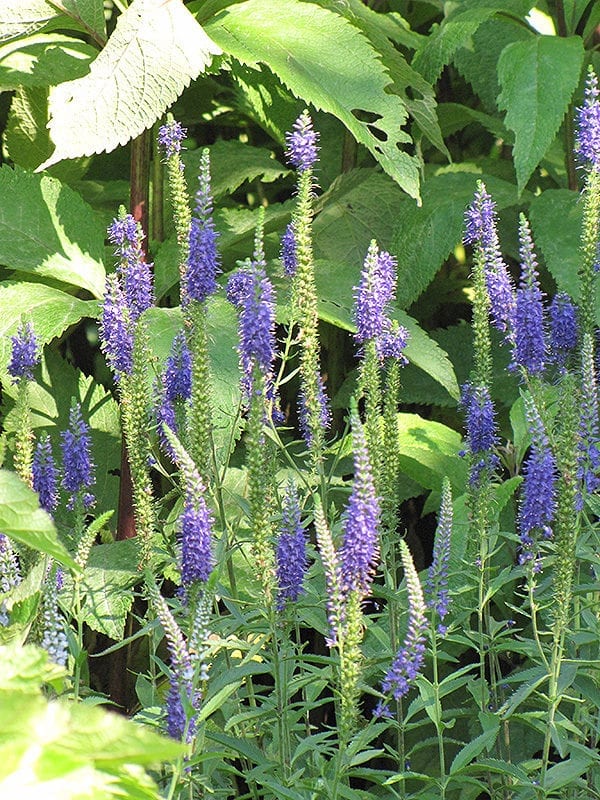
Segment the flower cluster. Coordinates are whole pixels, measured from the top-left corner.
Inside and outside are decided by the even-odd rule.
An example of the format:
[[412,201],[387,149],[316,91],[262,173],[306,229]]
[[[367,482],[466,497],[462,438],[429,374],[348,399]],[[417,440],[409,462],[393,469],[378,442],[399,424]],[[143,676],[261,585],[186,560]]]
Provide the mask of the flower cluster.
[[180,153],[182,146],[182,142],[187,135],[187,131],[178,121],[172,120],[159,127],[157,139],[159,147],[164,153],[167,158],[169,158]]
[[300,507],[296,488],[291,482],[287,488],[284,498],[280,531],[277,542],[276,563],[276,569],[278,589],[277,596],[277,606],[279,610],[283,609],[287,602],[296,602],[303,591],[302,585],[307,566],[306,541],[306,535],[301,520]]
[[513,282],[507,267],[502,258],[496,226],[495,204],[482,181],[479,181],[473,202],[468,208],[465,214],[466,231],[464,238],[465,244],[473,244],[484,264],[486,284],[490,300],[490,313],[492,324],[499,330],[510,337],[514,327],[515,297]]
[[70,410],[69,423],[69,428],[61,434],[62,463],[63,467],[61,485],[71,495],[67,507],[72,508],[77,497],[81,496],[85,508],[92,505],[94,501],[93,495],[84,491],[94,485],[94,465],[91,458],[91,442],[89,426],[83,419],[79,403],[75,403]]
[[518,516],[518,526],[521,550],[518,561],[523,565],[536,557],[535,547],[538,536],[547,539],[552,537],[552,524],[556,509],[556,490],[557,468],[544,425],[537,409],[531,398],[527,397],[525,401],[526,415],[531,436],[531,451],[523,467],[524,479],[521,492],[521,499]]
[[487,386],[474,386],[470,383],[465,383],[462,388],[461,397],[461,404],[465,412],[466,422],[466,432],[467,452],[471,461],[469,482],[473,486],[478,484],[483,477],[489,476],[498,465],[499,461],[498,456],[494,453],[494,449],[498,443],[498,436],[493,404]]
[[307,110],[304,110],[294,124],[292,132],[286,134],[286,141],[287,145],[286,156],[291,165],[297,169],[300,173],[305,172],[313,167],[317,160],[318,156],[318,149],[317,145],[318,137],[318,133],[313,129],[312,122]]
[[58,594],[62,586],[62,571],[55,567],[49,569],[44,586],[42,606],[42,620],[43,630],[40,645],[46,651],[53,662],[61,666],[66,666],[68,654],[68,644],[66,632],[66,621],[59,609],[58,602]]
[[598,78],[590,65],[587,77],[584,102],[583,106],[577,109],[577,128],[575,149],[580,158],[596,171],[600,171],[600,91],[598,85]]
[[408,692],[411,683],[417,676],[423,664],[425,648],[425,634],[427,622],[425,613],[426,609],[421,585],[411,555],[405,542],[401,541],[401,555],[406,581],[408,601],[408,619],[407,630],[403,644],[396,655],[382,683],[382,689],[384,693],[392,693],[397,701]]
[[21,378],[32,380],[33,376],[33,371],[40,360],[40,355],[38,341],[31,322],[22,322],[15,335],[11,337],[12,348],[11,351],[11,357],[7,368],[15,383]]
[[184,304],[190,301],[204,302],[217,288],[216,276],[220,271],[220,258],[216,244],[218,235],[215,229],[212,213],[213,205],[211,186],[209,152],[205,148],[201,158],[198,177],[199,187],[196,193],[194,213],[192,217],[189,238],[189,250],[187,266],[183,279],[182,296]]
[[361,345],[370,340],[374,340],[379,358],[395,357],[407,362],[403,352],[408,339],[408,331],[404,327],[392,322],[387,311],[395,296],[396,274],[396,260],[387,251],[380,251],[374,239],[370,244],[363,267],[359,284],[354,290],[354,316],[357,329],[355,339]]
[[549,325],[549,356],[560,371],[563,371],[568,357],[576,349],[579,333],[577,308],[566,293],[557,293],[553,299],[548,309]]
[[52,446],[49,438],[46,434],[38,442],[34,451],[32,467],[33,488],[38,494],[41,507],[50,514],[55,510],[58,502],[57,471],[52,453]]
[[542,375],[546,364],[546,344],[543,303],[543,298],[538,279],[537,266],[529,224],[522,214],[519,229],[520,251],[522,268],[521,283],[516,295],[516,305],[514,317],[513,361],[511,366],[523,368],[530,376]]

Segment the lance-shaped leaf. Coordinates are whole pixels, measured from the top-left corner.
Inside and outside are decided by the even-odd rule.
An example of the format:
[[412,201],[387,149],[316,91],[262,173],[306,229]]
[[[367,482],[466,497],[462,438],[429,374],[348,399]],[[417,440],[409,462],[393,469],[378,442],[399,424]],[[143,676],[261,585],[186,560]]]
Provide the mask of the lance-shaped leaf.
[[248,0],[242,3],[229,6],[224,13],[213,18],[206,29],[225,51],[249,66],[266,65],[293,93],[314,106],[336,116],[360,143],[366,146],[383,168],[412,197],[419,198],[418,160],[398,146],[412,141],[403,129],[408,115],[406,106],[400,97],[386,92],[392,80],[381,60],[380,55],[361,32],[341,16],[317,5],[296,0]]
[[553,140],[567,111],[572,95],[578,84],[584,55],[583,43],[580,37],[563,38],[551,36],[537,36],[525,41],[513,42],[503,50],[498,63],[498,76],[502,91],[498,98],[498,107],[506,110],[505,125],[516,133],[513,155],[519,191],[523,189]]
[[49,126],[51,138],[56,148],[52,156],[38,167],[38,172],[66,158],[72,158],[110,151],[136,137],[153,124],[220,51],[184,6],[182,0],[135,0],[119,18],[117,25],[106,46],[92,64],[88,76],[60,84],[52,89],[49,101],[50,119]]

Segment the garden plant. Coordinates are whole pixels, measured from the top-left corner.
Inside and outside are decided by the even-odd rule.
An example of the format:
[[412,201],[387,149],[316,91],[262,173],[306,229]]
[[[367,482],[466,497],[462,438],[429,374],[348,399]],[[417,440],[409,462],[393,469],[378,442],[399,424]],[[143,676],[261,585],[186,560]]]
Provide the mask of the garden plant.
[[175,800],[367,800],[591,800],[600,796],[600,431],[598,386],[600,307],[600,5],[592,0],[242,0],[0,0],[0,739],[0,798]]

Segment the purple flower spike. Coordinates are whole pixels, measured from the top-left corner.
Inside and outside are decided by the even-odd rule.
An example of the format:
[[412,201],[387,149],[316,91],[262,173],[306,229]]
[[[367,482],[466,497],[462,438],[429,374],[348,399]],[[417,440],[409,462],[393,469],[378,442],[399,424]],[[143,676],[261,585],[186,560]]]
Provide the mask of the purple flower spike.
[[277,583],[278,583],[277,604],[278,610],[283,610],[287,602],[296,602],[304,590],[302,584],[307,569],[306,536],[301,520],[300,508],[296,489],[291,482],[286,491],[283,504],[281,528],[277,543],[276,560]]
[[295,274],[297,267],[296,241],[293,222],[290,222],[287,226],[281,241],[280,257],[285,273],[290,277]]
[[171,348],[171,352],[166,362],[165,375],[165,392],[168,399],[173,402],[179,399],[186,400],[191,397],[191,355],[188,348],[184,331],[180,331],[175,337]]
[[[88,426],[83,420],[79,403],[75,403],[71,408],[69,420],[69,429],[61,434],[61,439],[63,463],[63,474],[61,484],[65,490],[73,496],[94,484],[94,467],[90,454],[91,440]],[[72,496],[70,503],[74,500]]]
[[391,692],[397,701],[410,690],[410,684],[417,676],[423,664],[425,645],[425,632],[427,624],[425,613],[425,605],[421,585],[406,543],[401,541],[401,554],[406,580],[409,610],[407,632],[403,645],[396,655],[393,662],[382,683],[382,688],[385,693]]
[[183,139],[187,136],[187,130],[178,122],[174,120],[163,125],[159,129],[157,139],[159,146],[167,158],[171,157],[180,153]]
[[495,203],[487,191],[482,181],[478,183],[473,202],[467,209],[465,213],[465,226],[464,243],[468,245],[480,244],[485,248],[495,246],[497,239],[495,228]]
[[210,575],[213,564],[211,551],[212,531],[212,518],[203,496],[199,492],[201,484],[194,493],[188,492],[181,521],[182,561],[182,583],[186,588],[198,581],[206,582]]
[[600,431],[597,384],[592,341],[590,335],[586,333],[581,351],[581,371],[582,375],[581,388],[581,407],[579,429],[578,454],[578,477],[581,487],[577,497],[577,510],[582,510],[585,496],[594,493],[600,485]]
[[199,171],[199,187],[196,194],[195,212],[192,218],[189,240],[189,252],[187,268],[184,278],[184,300],[202,302],[217,290],[216,276],[220,273],[220,259],[216,245],[218,235],[215,229],[212,215],[213,209],[213,202],[211,189],[209,153],[206,148],[202,154]]
[[493,451],[498,443],[498,437],[493,404],[487,387],[477,386],[468,383],[462,386],[461,395],[461,404],[465,412],[466,420],[466,436],[468,452],[471,458],[471,465],[469,482],[472,486],[478,484],[484,474],[490,476],[500,460]]
[[318,137],[318,133],[312,129],[312,121],[306,109],[298,118],[294,124],[293,131],[286,134],[286,141],[287,145],[286,156],[291,165],[295,167],[300,173],[304,172],[312,168],[316,162],[318,157],[318,149],[317,145]]
[[525,410],[532,440],[530,453],[523,468],[524,478],[521,493],[521,500],[518,516],[518,527],[521,543],[521,552],[518,560],[522,564],[535,559],[535,543],[538,538],[551,538],[552,534],[551,524],[556,510],[556,489],[557,469],[556,464],[543,423],[531,398],[525,398]]
[[41,507],[50,514],[55,510],[58,502],[57,479],[57,471],[52,453],[51,443],[48,436],[44,435],[38,442],[34,451],[32,467],[33,488],[37,493],[39,497]]
[[122,286],[131,321],[135,322],[142,313],[153,305],[154,299],[152,282],[151,265],[146,263],[142,247],[143,234],[140,226],[131,214],[123,214],[119,218],[115,219],[108,229],[108,237],[110,242],[116,245],[115,254],[119,256],[120,262],[117,272],[122,281]]
[[586,82],[584,105],[577,109],[577,129],[575,145],[575,149],[582,161],[586,162],[595,170],[600,170],[600,91],[598,87],[598,78],[590,65]]
[[376,347],[378,356],[382,360],[389,358],[397,359],[403,365],[408,364],[408,360],[404,353],[410,334],[406,328],[397,324],[392,324],[391,329],[381,334],[376,341]]
[[464,240],[466,244],[472,244],[479,251],[484,262],[486,285],[490,302],[490,315],[492,324],[508,337],[512,336],[515,305],[515,296],[513,284],[508,268],[502,259],[496,225],[495,203],[487,192],[485,185],[479,181],[473,202],[465,214],[466,228]]
[[553,363],[557,365],[559,369],[563,371],[568,355],[574,351],[577,345],[578,334],[577,308],[572,302],[568,295],[564,293],[559,293],[554,298],[549,308],[550,336],[550,357]]
[[[320,423],[323,431],[327,432],[331,426],[332,416],[329,401],[321,375],[319,373],[318,378],[318,399],[320,410]],[[298,395],[298,419],[299,427],[305,442],[309,448],[312,444],[313,439],[309,424],[309,412],[306,406],[306,399],[303,391],[301,389]]]
[[364,596],[368,594],[379,550],[379,531],[380,503],[376,495],[373,477],[364,430],[356,416],[352,422],[354,453],[354,477],[353,486],[348,505],[344,514],[344,533],[340,553],[341,575],[341,588],[345,595],[355,590]]
[[354,289],[355,307],[354,314],[357,331],[355,338],[358,343],[362,344],[368,340],[376,338],[388,330],[390,326],[390,321],[385,310],[395,297],[396,270],[396,261],[390,254],[384,251],[380,252],[374,239],[370,244],[365,260],[359,285]]
[[117,275],[113,274],[107,277],[105,295],[100,315],[99,330],[102,350],[109,366],[115,376],[115,381],[119,382],[121,375],[130,375],[133,368],[133,350],[134,340],[129,311],[121,285]]
[[543,303],[543,296],[539,286],[536,260],[529,225],[525,217],[521,215],[519,231],[522,270],[521,283],[517,292],[514,325],[515,331],[512,366],[524,368],[529,375],[540,375],[544,371],[546,359],[546,348]]
[[12,346],[11,357],[8,367],[8,371],[15,383],[20,378],[24,378],[28,380],[33,380],[33,371],[41,359],[38,347],[38,341],[31,322],[22,322],[15,335],[11,337]]

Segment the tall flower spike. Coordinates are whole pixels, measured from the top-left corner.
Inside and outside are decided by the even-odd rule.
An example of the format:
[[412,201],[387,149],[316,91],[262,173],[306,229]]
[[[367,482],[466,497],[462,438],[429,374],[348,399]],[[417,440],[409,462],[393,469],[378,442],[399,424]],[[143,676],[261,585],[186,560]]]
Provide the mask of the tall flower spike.
[[590,64],[587,77],[585,91],[585,97],[583,106],[577,109],[577,128],[575,144],[575,149],[580,158],[590,166],[593,170],[600,171],[600,91],[598,87],[598,78]]
[[512,335],[513,319],[515,307],[515,294],[512,279],[501,255],[496,225],[495,203],[489,195],[483,182],[479,180],[473,202],[468,208],[465,214],[466,229],[464,239],[465,244],[472,244],[483,262],[487,289],[490,301],[489,311],[492,323],[496,328],[510,337]]
[[40,356],[38,342],[32,323],[22,321],[15,335],[11,337],[12,348],[11,353],[11,357],[7,368],[15,383],[20,378],[24,378],[28,380],[33,380],[33,371],[40,360]]
[[114,219],[108,229],[108,237],[110,242],[116,246],[115,254],[119,256],[120,262],[116,271],[122,282],[124,296],[131,320],[135,322],[142,313],[153,305],[154,300],[151,267],[145,260],[142,246],[143,236],[141,226],[131,214],[126,213],[124,207],[121,207],[118,218]]
[[359,284],[354,290],[355,305],[354,314],[357,331],[355,338],[358,343],[362,344],[368,340],[376,338],[388,330],[390,326],[390,320],[386,313],[387,306],[392,302],[395,295],[396,271],[396,261],[390,254],[384,251],[380,252],[376,242],[372,239],[366,256]]
[[187,130],[178,122],[173,119],[161,126],[158,131],[157,140],[159,146],[163,151],[167,158],[180,154],[182,147],[182,142],[187,135]]
[[188,743],[192,740],[196,725],[194,713],[188,718],[188,709],[194,709],[199,699],[195,695],[193,688],[193,679],[194,671],[191,657],[183,635],[166,601],[159,592],[152,577],[148,576],[147,585],[150,600],[160,623],[164,631],[171,662],[170,688],[166,701],[167,731],[172,738],[179,740],[185,738]]
[[166,362],[164,379],[166,396],[172,402],[179,400],[188,400],[191,395],[191,358],[186,339],[185,333],[181,330],[174,338],[170,354]]
[[296,488],[291,480],[286,489],[283,504],[281,527],[277,542],[276,563],[276,571],[278,588],[277,597],[277,606],[279,610],[283,609],[287,602],[296,602],[304,590],[302,585],[307,566],[306,543],[306,535],[301,520],[300,507]]
[[[9,592],[15,587],[20,584],[22,579],[21,572],[17,556],[12,546],[10,539],[4,534],[0,533],[0,596]],[[4,601],[0,599],[0,627],[8,626],[10,622],[10,618]]]
[[468,454],[471,462],[469,482],[471,486],[477,485],[485,475],[489,477],[500,461],[493,451],[498,443],[498,437],[493,404],[487,387],[477,386],[468,383],[463,385],[461,393],[461,404],[465,412],[466,420],[466,434],[467,450],[464,454]]
[[531,397],[525,396],[525,411],[531,437],[531,450],[523,468],[524,480],[521,489],[521,500],[518,515],[518,527],[521,545],[519,563],[524,564],[536,558],[536,544],[539,537],[546,539],[552,538],[552,524],[556,509],[556,489],[557,471],[555,459],[553,455],[545,428],[538,411]]
[[385,693],[391,692],[396,700],[400,699],[410,690],[410,684],[417,676],[422,666],[424,657],[426,621],[423,591],[409,550],[404,540],[400,540],[402,562],[406,579],[408,602],[408,624],[405,639],[382,683],[382,688]]
[[342,589],[342,574],[340,562],[326,518],[319,497],[315,497],[315,530],[317,543],[325,575],[326,591],[326,604],[329,627],[329,634],[325,643],[330,647],[336,646],[343,635],[344,608],[345,604]]
[[52,453],[52,449],[50,440],[47,433],[41,437],[36,446],[33,457],[32,469],[33,483],[33,488],[37,493],[39,497],[41,507],[50,514],[55,510],[58,502],[57,479],[57,471]]
[[216,245],[218,235],[215,229],[212,213],[213,209],[210,174],[210,162],[208,149],[204,149],[201,158],[199,170],[199,187],[196,193],[195,211],[192,217],[189,238],[189,249],[187,269],[184,278],[184,290],[182,294],[184,305],[191,300],[202,302],[217,290],[216,276],[220,271],[220,258]]
[[380,504],[375,492],[372,470],[364,430],[356,414],[352,420],[354,459],[354,478],[352,491],[344,516],[344,533],[340,553],[342,588],[345,595],[354,590],[363,596],[368,594],[379,551],[379,536]]
[[576,349],[579,333],[579,328],[577,316],[577,308],[572,302],[568,295],[564,293],[558,293],[553,299],[549,309],[549,359],[563,372],[568,356]]
[[101,312],[99,325],[101,348],[118,384],[123,374],[130,375],[133,367],[133,352],[134,336],[128,308],[118,276],[114,274],[107,276],[105,294]]
[[60,568],[55,567],[49,569],[44,587],[44,592],[42,604],[42,620],[43,630],[41,642],[41,647],[46,650],[52,662],[61,666],[66,666],[68,655],[68,644],[66,632],[66,621],[58,606],[58,594],[62,586],[62,574]]
[[296,241],[293,222],[290,222],[287,226],[281,241],[280,256],[285,273],[290,276],[294,275],[297,268]]
[[446,628],[443,623],[449,609],[448,578],[448,572],[453,519],[452,496],[450,483],[448,479],[444,478],[438,523],[436,530],[432,564],[429,569],[426,586],[427,607],[433,610],[439,619],[438,632],[443,636],[446,632]]
[[292,132],[286,134],[286,140],[287,146],[286,155],[290,164],[296,168],[300,173],[304,172],[312,168],[316,163],[318,156],[318,149],[317,145],[318,137],[318,133],[312,128],[312,121],[307,110],[304,110],[294,124]]
[[[94,466],[90,455],[91,440],[88,426],[83,419],[79,403],[74,403],[71,408],[69,419],[69,428],[61,434],[61,444],[63,464],[62,486],[71,496],[69,503],[71,508],[77,494],[90,487],[95,483],[94,472]],[[94,500],[87,493],[84,497],[84,505],[88,505]]]
[[[313,433],[310,426],[310,413],[306,403],[306,398],[303,390],[300,390],[298,396],[298,423],[304,440],[309,448],[313,443]],[[331,426],[332,417],[329,400],[325,390],[324,381],[319,373],[318,378],[317,398],[320,409],[320,423],[322,431],[327,432]]]
[[520,250],[522,270],[520,287],[517,292],[514,325],[515,330],[512,367],[521,367],[531,376],[541,375],[544,371],[546,359],[546,341],[542,292],[539,285],[537,266],[529,225],[525,217],[521,213],[519,229]]

